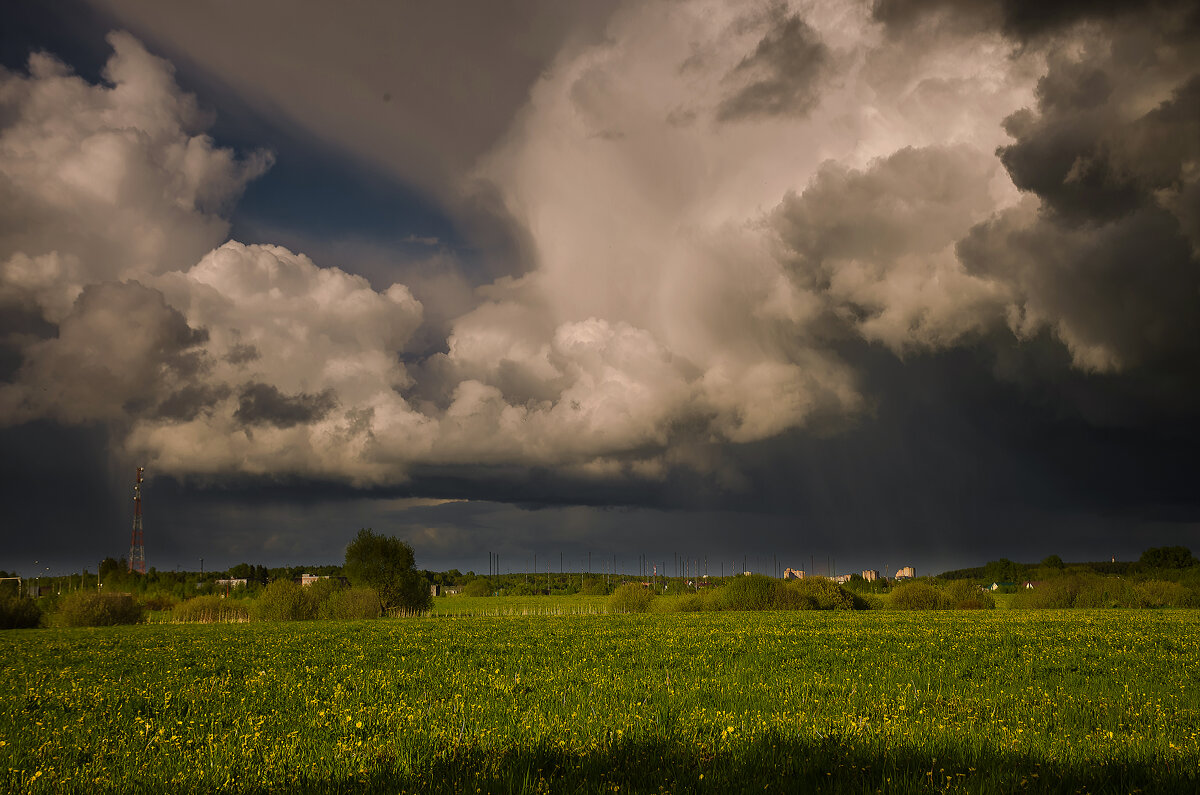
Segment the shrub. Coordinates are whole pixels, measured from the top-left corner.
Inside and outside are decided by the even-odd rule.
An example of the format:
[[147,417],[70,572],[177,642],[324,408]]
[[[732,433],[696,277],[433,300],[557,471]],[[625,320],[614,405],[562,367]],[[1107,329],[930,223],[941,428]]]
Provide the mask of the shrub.
[[909,581],[896,586],[891,593],[889,602],[892,608],[906,610],[929,610],[942,608],[946,606],[946,602],[941,592],[935,587],[927,582]]
[[316,616],[322,604],[326,602],[332,595],[347,588],[347,584],[337,577],[325,577],[316,580],[305,586],[301,586],[303,595],[308,603],[312,616]]
[[316,607],[300,585],[288,579],[280,579],[273,582],[265,588],[255,602],[254,609],[254,617],[259,620],[272,621],[305,620],[315,617]]
[[373,588],[360,587],[338,590],[331,594],[318,608],[318,617],[322,619],[341,620],[352,620],[378,618],[382,613],[381,603],[377,593]]
[[42,612],[35,600],[14,595],[0,596],[0,629],[31,628],[39,625],[42,618]]
[[771,609],[773,602],[774,580],[762,574],[752,574],[733,578],[720,592],[720,608],[726,610],[762,610]]
[[699,612],[708,609],[712,609],[710,605],[706,605],[705,600],[700,594],[689,594],[684,596],[678,597],[674,600],[674,606],[680,612]]
[[1138,606],[1138,595],[1130,581],[1117,578],[1092,575],[1081,577],[1081,585],[1075,598],[1074,606],[1080,608],[1103,608],[1134,607]]
[[244,622],[250,619],[250,607],[243,601],[225,598],[215,595],[205,595],[192,598],[179,603],[172,609],[172,621],[184,623],[211,623]]
[[1084,573],[1074,573],[1066,576],[1050,579],[1033,589],[1027,589],[1017,594],[1010,603],[1010,607],[1041,609],[1134,607],[1139,606],[1139,594],[1131,583],[1123,579]]
[[1136,584],[1134,587],[1137,594],[1139,606],[1147,608],[1180,607],[1193,607],[1200,606],[1196,593],[1179,583],[1170,581],[1152,580]]
[[608,588],[600,578],[587,578],[580,593],[586,595],[608,595]]
[[483,578],[476,578],[467,583],[463,588],[462,595],[474,597],[485,597],[491,595],[492,589],[489,581]]
[[792,610],[796,609],[845,610],[866,606],[866,602],[830,579],[822,577],[813,577],[800,580],[792,580],[775,583],[773,605],[777,609]]
[[944,591],[944,596],[947,606],[953,609],[994,609],[996,605],[995,600],[991,593],[982,591],[980,587],[966,580],[957,580],[949,584]]
[[143,597],[142,602],[145,609],[152,611],[165,611],[172,610],[178,602],[171,594],[159,592]]
[[687,583],[684,579],[669,579],[666,583],[663,590],[664,595],[680,595],[696,593]]
[[862,601],[861,609],[874,610],[878,610],[885,609],[886,603],[884,597],[879,594],[873,593],[859,595]]
[[140,623],[144,616],[144,610],[129,594],[100,594],[92,592],[75,592],[60,599],[51,620],[55,626],[73,627],[104,626]]
[[629,583],[617,587],[609,600],[609,611],[616,613],[639,613],[646,612],[654,596],[653,592],[649,589],[635,584]]

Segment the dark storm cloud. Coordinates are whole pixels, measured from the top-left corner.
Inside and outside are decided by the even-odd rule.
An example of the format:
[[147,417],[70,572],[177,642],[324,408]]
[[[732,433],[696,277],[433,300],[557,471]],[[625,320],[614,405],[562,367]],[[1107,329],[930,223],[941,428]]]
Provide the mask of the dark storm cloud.
[[232,364],[241,364],[257,360],[262,356],[256,346],[252,344],[237,344],[231,347],[225,358],[226,361]]
[[337,406],[337,400],[332,388],[317,394],[301,393],[286,395],[273,385],[253,382],[244,385],[239,394],[238,407],[233,415],[234,419],[246,426],[271,425],[280,428],[288,428],[321,420]]
[[[1200,352],[1200,262],[1194,210],[1200,177],[1200,51],[1180,40],[1170,44],[1146,31],[1171,24],[1170,16],[1148,19],[1146,27],[1115,30],[1104,44],[1089,40],[1077,55],[1054,50],[1037,88],[1037,106],[1016,111],[1004,124],[1015,140],[997,153],[1016,186],[1038,198],[1036,210],[1029,204],[1007,210],[973,230],[959,245],[959,256],[972,274],[1001,284],[1012,292],[1009,321],[1020,335],[1048,326],[1068,346],[1077,366],[1106,372],[1141,366],[1180,387],[1194,383],[1196,354]],[[1147,96],[1162,95],[1164,84],[1170,91],[1156,104],[1146,103]]]
[[[1106,72],[1092,64],[1055,63],[1039,84],[1039,112],[1025,109],[1007,119],[1006,130],[1018,141],[999,150],[999,156],[1018,188],[1038,194],[1047,210],[1067,222],[1102,222],[1116,219],[1139,209],[1156,206],[1160,191],[1176,191],[1196,178],[1185,172],[1200,154],[1200,74],[1175,89],[1171,98],[1140,118],[1125,121],[1108,102],[1113,90]],[[1108,69],[1122,69],[1121,63],[1109,63]]]
[[820,78],[829,60],[829,52],[818,33],[798,15],[785,16],[778,14],[774,26],[759,42],[753,53],[746,56],[724,79],[740,86],[717,107],[717,120],[726,122],[758,117],[806,115],[819,100]]
[[1200,19],[1193,4],[1176,0],[1033,0],[875,0],[872,7],[873,18],[885,25],[893,35],[902,35],[918,25],[933,22],[963,31],[974,31],[998,27],[1008,35],[1022,40],[1057,31],[1083,20],[1108,21],[1133,18],[1148,11],[1174,7],[1182,10],[1179,24],[1183,27],[1196,27]]
[[231,390],[225,385],[190,384],[175,392],[159,403],[155,413],[158,418],[179,421],[192,421],[202,412],[211,408],[229,396]]
[[18,374],[19,382],[0,392],[9,411],[8,422],[44,414],[71,422],[113,419],[145,411],[176,386],[202,374],[206,366],[201,346],[209,339],[206,329],[191,327],[181,312],[167,304],[162,293],[135,282],[121,283],[107,282],[85,286],[68,315],[58,325],[58,336],[33,343],[24,349],[25,360]]
[[[301,256],[272,245],[219,244],[227,227],[202,197],[175,226],[154,219],[196,164],[162,157],[173,150],[206,153],[232,202],[254,169],[215,169],[239,160],[191,127],[153,151],[149,124],[196,105],[173,86],[171,69],[122,36],[114,39],[133,68],[110,88],[81,85],[44,60],[24,83],[32,92],[71,87],[88,103],[46,103],[45,129],[77,129],[80,109],[99,99],[143,99],[146,84],[169,88],[118,125],[125,161],[71,137],[43,153],[21,190],[56,184],[101,197],[128,172],[144,203],[116,196],[90,219],[114,244],[171,242],[167,257],[151,245],[141,272],[76,241],[81,211],[65,202],[36,249],[19,239],[4,275],[55,315],[17,318],[6,337],[20,346],[19,396],[41,407],[29,416],[108,425],[93,434],[91,468],[103,471],[105,451],[150,464],[150,554],[334,562],[358,525],[403,533],[453,566],[474,550],[617,546],[659,558],[677,544],[704,553],[858,554],[873,567],[940,550],[962,565],[982,555],[1039,559],[1075,532],[1084,550],[1157,522],[1174,541],[1195,522],[1197,305],[1196,57],[1170,28],[1181,16],[1165,4],[1113,26],[1114,5],[1093,7],[1098,24],[1067,29],[1079,7],[1060,5],[1026,19],[1017,4],[889,4],[894,32],[932,12],[958,18],[958,31],[1037,31],[1055,35],[988,48],[932,35],[901,47],[855,16],[761,14],[734,31],[745,9],[629,4],[601,47],[560,47],[563,28],[534,33],[537,69],[492,74],[471,41],[509,35],[529,20],[483,14],[448,32],[441,7],[328,32],[322,6],[301,4],[283,36],[278,17],[250,7],[244,27],[229,26],[224,5],[197,4],[179,20],[156,4],[112,0],[188,72],[211,71],[213,84],[414,185],[413,203],[438,190],[456,215],[455,249],[476,243],[475,284],[437,256],[403,271],[375,250],[369,284],[338,269],[337,243],[323,243],[374,197],[334,208]],[[0,428],[6,454],[29,455],[35,435],[64,459],[83,435]],[[128,540],[127,462],[119,461],[105,533],[118,554]],[[770,119],[771,124],[663,125],[668,107],[733,121]],[[712,43],[709,60],[679,74],[689,38]],[[75,305],[53,267],[106,298]],[[55,183],[63,152],[97,152]],[[506,97],[483,109],[470,100],[498,81]],[[995,156],[999,120],[1029,101],[1006,125],[1013,139]],[[313,213],[321,202],[276,205],[281,215]],[[508,130],[479,168],[482,183],[460,177]],[[373,207],[381,227],[405,202]],[[49,514],[66,526],[80,517],[56,505]],[[874,48],[888,50],[873,69],[858,67]],[[898,64],[893,81],[879,81],[878,63]],[[1015,208],[1006,173],[1027,196]],[[411,510],[407,501],[465,500]],[[175,231],[205,221],[189,242]],[[62,534],[84,550],[83,529]],[[404,226],[396,240],[430,235]],[[580,120],[581,96],[597,117]]]

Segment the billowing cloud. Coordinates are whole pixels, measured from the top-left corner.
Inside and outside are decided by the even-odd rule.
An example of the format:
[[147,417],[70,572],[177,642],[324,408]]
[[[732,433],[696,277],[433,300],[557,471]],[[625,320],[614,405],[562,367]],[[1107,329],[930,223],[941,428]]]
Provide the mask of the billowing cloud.
[[760,41],[752,53],[743,58],[726,76],[725,81],[737,86],[733,93],[721,102],[717,109],[717,118],[723,122],[747,117],[779,115],[806,115],[818,100],[819,79],[829,57],[828,50],[815,31],[797,14],[787,15],[777,8],[774,26]]
[[48,416],[68,422],[119,421],[153,408],[158,396],[172,393],[202,376],[204,368],[203,347],[208,335],[204,330],[191,327],[181,312],[167,304],[162,293],[135,282],[121,283],[105,282],[85,287],[67,316],[59,322],[57,336],[37,342],[24,351],[25,361],[14,384],[0,387],[0,413],[10,422]]
[[[179,478],[300,478],[366,487],[436,481],[457,496],[490,479],[534,480],[552,470],[555,484],[696,483],[749,494],[755,487],[731,452],[870,422],[888,387],[869,370],[883,356],[891,362],[1051,335],[1067,348],[1076,371],[1119,371],[1192,354],[1196,338],[1197,68],[1187,41],[1165,32],[1177,13],[1162,5],[1152,20],[1123,32],[1104,20],[1076,26],[1082,10],[1015,32],[1008,7],[990,6],[943,37],[935,24],[958,13],[945,4],[762,6],[706,1],[625,4],[610,18],[604,38],[564,44],[501,135],[453,144],[458,171],[438,165],[421,179],[453,173],[451,192],[475,197],[464,216],[506,220],[492,230],[498,252],[523,264],[477,289],[446,273],[440,250],[408,270],[415,283],[386,285],[387,252],[372,251],[374,283],[340,268],[330,255],[226,240],[228,209],[270,157],[234,155],[206,138],[195,101],[174,84],[170,66],[118,33],[104,86],[88,85],[47,56],[34,56],[28,75],[4,75],[0,202],[12,209],[0,238],[0,300],[26,309],[0,332],[18,362],[0,392],[5,419],[108,424],[119,452]],[[422,295],[444,295],[431,312]]]
[[206,120],[192,97],[175,86],[170,64],[152,55],[127,33],[110,34],[113,54],[103,72],[108,85],[90,85],[48,54],[32,54],[28,74],[0,73],[0,165],[0,276],[5,294],[39,306],[48,321],[57,322],[67,314],[86,283],[134,279],[189,266],[223,240],[228,228],[225,216],[248,182],[269,167],[270,155],[261,152],[239,160],[231,150],[218,147],[203,131]]
[[996,167],[994,156],[961,145],[956,147],[905,148],[859,172],[827,163],[801,195],[789,194],[775,211],[772,218],[791,269],[791,277],[800,287],[820,295],[830,314],[868,339],[882,342],[899,352],[918,346],[947,347],[969,332],[984,330],[999,318],[997,286],[968,273],[955,255],[955,245],[973,226],[989,216],[995,205],[987,187]]
[[1196,201],[1200,183],[1200,34],[1175,33],[1179,15],[1168,11],[1153,15],[1141,26],[1086,29],[1051,52],[1046,73],[1038,82],[1036,106],[1017,110],[1004,123],[1014,140],[998,152],[1015,185],[1030,194],[1030,200],[978,226],[961,244],[960,253],[973,275],[993,280],[1012,292],[1007,311],[1012,329],[1025,338],[1047,328],[1066,344],[1077,367],[1108,373],[1140,366],[1178,371],[1179,363],[1194,358],[1200,338],[1200,260],[1197,256]]

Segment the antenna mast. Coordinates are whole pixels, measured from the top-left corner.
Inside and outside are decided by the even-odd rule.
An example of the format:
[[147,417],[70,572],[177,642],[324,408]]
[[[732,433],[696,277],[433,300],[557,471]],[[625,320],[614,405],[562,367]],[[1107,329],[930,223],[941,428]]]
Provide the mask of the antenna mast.
[[134,513],[131,537],[131,543],[128,564],[128,571],[142,574],[146,572],[141,499],[141,485],[143,481],[144,467],[137,467],[134,488]]

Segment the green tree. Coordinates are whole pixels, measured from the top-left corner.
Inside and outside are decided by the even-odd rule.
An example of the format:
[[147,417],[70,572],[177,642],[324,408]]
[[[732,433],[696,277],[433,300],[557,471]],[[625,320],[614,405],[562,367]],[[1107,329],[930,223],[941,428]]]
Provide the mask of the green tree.
[[1140,561],[1143,567],[1161,569],[1179,569],[1186,568],[1196,565],[1198,561],[1193,556],[1190,550],[1183,546],[1149,548],[1143,552]]
[[1052,554],[1044,559],[1041,564],[1043,567],[1062,570],[1065,569],[1065,564],[1061,557],[1056,554]]
[[463,588],[463,596],[482,597],[490,596],[492,592],[492,588],[490,582],[484,578],[481,577],[470,580]]
[[431,605],[431,594],[424,578],[415,568],[415,554],[408,544],[396,538],[374,533],[370,528],[363,528],[346,548],[344,573],[353,585],[373,588],[377,593],[383,610],[427,610]]

